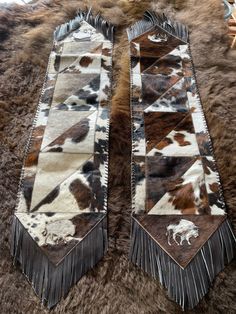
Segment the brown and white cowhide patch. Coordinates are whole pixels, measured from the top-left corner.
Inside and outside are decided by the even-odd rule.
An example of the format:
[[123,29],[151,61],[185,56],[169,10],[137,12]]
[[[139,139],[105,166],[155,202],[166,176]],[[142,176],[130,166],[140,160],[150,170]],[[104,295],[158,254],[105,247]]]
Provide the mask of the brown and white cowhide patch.
[[16,213],[16,217],[42,250],[42,254],[46,253],[50,260],[55,264],[63,260],[68,252],[79,242],[83,240],[95,225],[105,217],[107,209],[108,142],[109,138],[109,124],[112,53],[113,41],[83,19],[77,26],[62,39],[56,38],[49,60],[49,64],[45,83],[40,101],[33,131],[24,167],[23,179],[19,193],[19,202]]

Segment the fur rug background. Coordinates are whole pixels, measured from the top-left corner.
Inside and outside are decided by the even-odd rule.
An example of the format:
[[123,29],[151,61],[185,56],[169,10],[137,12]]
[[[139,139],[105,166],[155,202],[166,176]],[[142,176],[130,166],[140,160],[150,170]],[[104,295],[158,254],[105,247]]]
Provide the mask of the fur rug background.
[[[191,31],[191,47],[203,104],[215,151],[215,155],[221,177],[229,214],[236,230],[236,145],[236,80],[235,76],[236,64],[236,52],[229,50],[227,27],[223,20],[223,8],[220,1],[210,0],[202,2],[195,0],[182,1],[114,0],[44,0],[28,6],[16,6],[6,9],[0,8],[0,155],[1,162],[0,183],[0,218],[0,313],[49,313],[41,304],[18,266],[13,268],[9,248],[9,237],[12,215],[16,201],[16,196],[25,145],[29,134],[45,73],[48,55],[51,48],[53,29],[58,25],[74,17],[77,9],[92,5],[95,11],[100,11],[104,17],[117,25],[116,39],[114,55],[114,73],[110,144],[109,210],[109,252],[101,262],[72,288],[66,299],[61,301],[50,313],[59,313],[106,314],[121,313],[134,314],[159,313],[183,313],[178,306],[167,298],[165,290],[155,281],[128,262],[127,256],[129,245],[130,219],[130,134],[128,46],[125,28],[141,17],[146,9],[164,10],[167,14],[187,24]],[[236,305],[236,263],[233,262],[218,275],[212,288],[207,295],[191,313],[235,313]]]

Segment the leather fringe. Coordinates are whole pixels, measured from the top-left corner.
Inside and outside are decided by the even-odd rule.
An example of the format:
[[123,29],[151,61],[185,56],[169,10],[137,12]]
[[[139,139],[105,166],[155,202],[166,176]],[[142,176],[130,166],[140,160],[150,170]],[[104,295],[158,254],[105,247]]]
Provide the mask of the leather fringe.
[[131,237],[130,260],[154,278],[159,280],[160,282],[167,290],[168,295],[184,309],[191,309],[198,304],[198,303],[208,291],[215,277],[234,257],[235,247],[236,240],[231,226],[227,218],[204,245],[203,245],[194,258],[184,269],[179,266],[157,243],[144,229],[133,216],[132,221]]
[[76,17],[72,20],[57,27],[54,33],[54,38],[59,41],[63,39],[70,33],[78,28],[79,28],[80,24],[83,20],[87,22],[92,26],[102,33],[105,37],[107,39],[111,41],[113,41],[114,35],[114,25],[113,25],[105,20],[104,20],[100,14],[98,14],[95,16],[92,15],[91,8],[84,11],[79,10]]
[[186,26],[178,22],[173,21],[169,19],[165,16],[164,12],[163,14],[159,14],[151,11],[147,11],[144,13],[144,17],[143,19],[138,21],[127,29],[127,32],[129,41],[130,41],[147,31],[152,27],[156,25],[160,27],[167,32],[183,41],[187,43],[188,41],[188,30]]
[[75,284],[88,270],[95,266],[104,255],[106,253],[108,244],[107,235],[107,221],[106,217],[97,223],[84,239],[75,246],[60,263],[55,266],[50,262],[48,258],[41,250],[15,215],[12,223],[11,253],[14,258],[14,264],[20,263],[23,272],[32,286],[35,292],[42,301],[42,303],[50,309],[58,303],[62,297],[65,298],[71,286]]

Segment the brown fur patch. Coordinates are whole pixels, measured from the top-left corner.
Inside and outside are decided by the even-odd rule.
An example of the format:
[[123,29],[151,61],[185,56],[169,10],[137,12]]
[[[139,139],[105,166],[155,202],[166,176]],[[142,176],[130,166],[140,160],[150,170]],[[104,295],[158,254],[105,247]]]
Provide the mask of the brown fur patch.
[[180,133],[176,133],[174,136],[174,139],[178,142],[179,146],[186,146],[191,144],[190,142],[185,140],[185,135]]
[[25,167],[30,167],[36,165],[37,165],[38,161],[39,152],[42,142],[42,140],[41,139],[33,141],[31,145],[32,145],[30,150],[25,160]]
[[148,152],[154,147],[173,130],[180,121],[186,116],[185,114],[176,112],[177,113],[168,113],[150,112],[144,114],[145,128],[146,137],[147,141],[147,150]]
[[209,184],[210,189],[213,193],[217,193],[219,189],[219,187],[218,183],[211,183],[213,184]]
[[75,198],[78,205],[81,210],[88,208],[89,208],[91,201],[92,194],[91,189],[81,182],[81,180],[77,179],[76,179],[70,184],[69,189],[71,193],[72,193]]
[[33,138],[39,138],[43,136],[45,128],[45,126],[41,126],[43,125],[36,127],[33,132]]
[[191,114],[189,114],[176,126],[175,130],[178,131],[187,131],[188,133],[192,133],[196,132],[194,130],[193,122],[192,121]]
[[[169,145],[173,143],[173,141],[169,138],[165,138],[157,144],[156,147],[158,150],[162,150],[163,149]],[[148,143],[147,145],[149,146]]]
[[85,67],[85,68],[89,66],[93,61],[93,59],[87,56],[83,56],[80,60],[79,65],[80,63],[81,67]]
[[171,191],[170,192],[171,195],[173,200],[172,203],[175,207],[176,209],[180,209],[184,215],[187,211],[188,214],[195,214],[196,212],[196,207],[194,203],[194,193],[193,188],[191,183],[187,183],[189,184],[182,185],[181,187],[178,187]]

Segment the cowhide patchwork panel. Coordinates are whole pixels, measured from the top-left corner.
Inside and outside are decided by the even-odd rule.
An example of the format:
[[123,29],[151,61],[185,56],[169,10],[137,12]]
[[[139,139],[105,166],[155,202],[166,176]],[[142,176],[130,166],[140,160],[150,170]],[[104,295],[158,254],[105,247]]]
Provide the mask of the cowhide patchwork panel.
[[[134,34],[134,28],[137,27],[136,35],[130,35],[131,80],[132,140],[133,175],[132,179],[133,189],[133,219],[153,237],[158,243],[166,251],[183,267],[187,265],[212,233],[225,218],[225,206],[222,196],[216,164],[212,155],[211,141],[209,136],[194,77],[188,43],[179,36],[168,30],[166,24],[161,24],[160,19],[157,24],[149,27],[142,20],[144,32],[139,24],[130,29],[130,34]],[[176,252],[177,247],[183,245],[182,253]]]
[[187,93],[185,87],[185,82],[184,78],[182,78],[170,88],[154,103],[148,107],[144,110],[145,113],[152,112],[187,112],[188,110],[188,100]]
[[35,121],[29,148],[25,160],[22,183],[19,193],[19,201],[15,215],[25,229],[41,249],[55,265],[62,261],[65,256],[90,233],[98,223],[103,220],[106,214],[107,206],[108,147],[112,54],[112,40],[107,38],[104,33],[99,31],[85,20],[81,20],[78,26],[61,39],[56,38],[53,49],[50,55],[47,74]]

